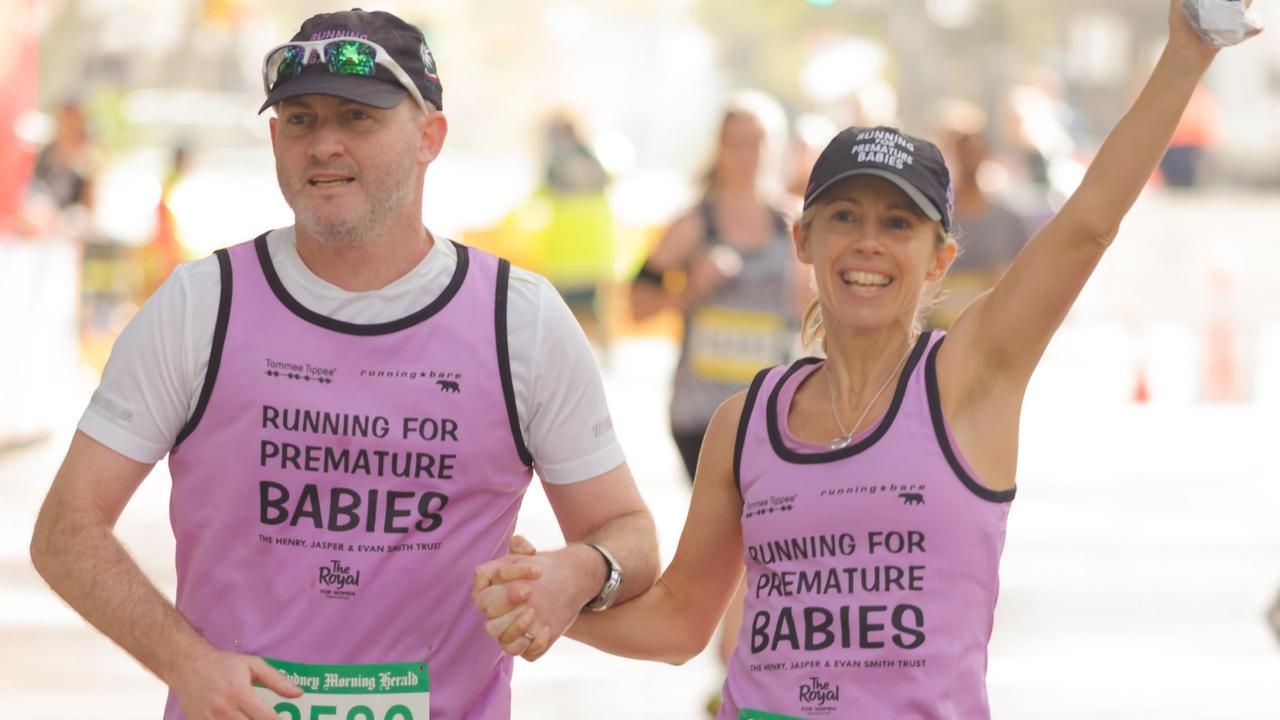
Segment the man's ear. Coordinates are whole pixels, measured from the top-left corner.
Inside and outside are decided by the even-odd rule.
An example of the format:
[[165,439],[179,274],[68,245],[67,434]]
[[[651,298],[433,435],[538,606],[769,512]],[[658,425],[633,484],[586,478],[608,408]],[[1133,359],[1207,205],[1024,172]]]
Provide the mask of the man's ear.
[[421,134],[418,159],[423,165],[432,163],[440,154],[448,132],[448,124],[447,119],[442,111],[437,111],[422,115],[417,118],[418,129]]

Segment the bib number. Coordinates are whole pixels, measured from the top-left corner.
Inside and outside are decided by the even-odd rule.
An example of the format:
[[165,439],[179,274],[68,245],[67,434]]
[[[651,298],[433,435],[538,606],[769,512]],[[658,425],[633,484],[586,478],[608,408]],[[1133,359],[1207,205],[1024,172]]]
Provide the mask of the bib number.
[[775,314],[714,307],[705,307],[692,312],[688,329],[690,367],[695,374],[705,379],[736,384],[748,384],[760,369],[778,363],[783,359],[786,337],[785,322]]
[[429,720],[429,677],[426,663],[407,663],[360,665],[313,665],[262,658],[305,693],[300,698],[283,698],[265,687],[255,686],[255,692],[269,704],[280,720]]

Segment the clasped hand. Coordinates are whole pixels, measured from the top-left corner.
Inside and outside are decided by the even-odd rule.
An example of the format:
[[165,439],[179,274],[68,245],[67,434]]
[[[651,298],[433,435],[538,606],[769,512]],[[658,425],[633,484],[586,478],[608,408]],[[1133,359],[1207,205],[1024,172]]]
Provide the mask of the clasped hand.
[[487,619],[484,627],[487,635],[495,639],[506,653],[533,661],[542,656],[570,627],[585,602],[581,597],[582,577],[576,572],[568,549],[539,554],[528,540],[518,535],[513,537],[508,555],[480,565],[475,572],[471,597],[474,604]]

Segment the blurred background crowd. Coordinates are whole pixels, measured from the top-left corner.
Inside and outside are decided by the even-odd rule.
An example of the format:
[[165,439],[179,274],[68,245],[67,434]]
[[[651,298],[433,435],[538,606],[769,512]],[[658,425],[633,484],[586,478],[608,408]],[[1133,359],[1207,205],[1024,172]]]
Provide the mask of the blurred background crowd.
[[[1151,0],[434,0],[365,3],[365,9],[388,9],[423,28],[439,66],[451,131],[441,159],[428,170],[424,218],[432,231],[503,255],[552,279],[598,346],[607,381],[626,386],[628,370],[659,384],[668,381],[676,340],[680,320],[665,313],[638,322],[628,308],[628,284],[673,219],[697,206],[713,176],[736,163],[724,116],[747,88],[760,136],[747,151],[761,196],[783,213],[794,214],[816,152],[843,126],[892,124],[941,144],[953,171],[962,253],[933,322],[944,327],[964,303],[991,284],[1030,235],[1071,193],[1103,137],[1135,95],[1165,40],[1167,4]],[[25,466],[5,462],[70,427],[115,337],[173,266],[292,222],[277,188],[265,116],[258,116],[263,52],[291,36],[301,18],[341,3],[294,0],[0,0],[0,478],[2,487]],[[1256,7],[1272,31],[1220,57],[1199,90],[1157,175],[1058,338],[1029,399],[1028,416],[1068,418],[1051,427],[1056,439],[1116,408],[1152,404],[1167,414],[1150,448],[1200,453],[1182,467],[1250,479],[1245,502],[1265,519],[1266,499],[1280,500],[1275,466],[1263,459],[1280,401],[1280,65],[1280,5],[1263,0]],[[1240,597],[1255,635],[1231,647],[1270,650],[1260,607],[1280,574],[1273,554],[1247,587],[1222,580],[1218,589]],[[1022,473],[1064,476],[1090,464],[1063,459],[1061,447],[1029,435]],[[614,415],[662,419],[664,393],[610,391]],[[1257,694],[1233,713],[1185,717],[1277,717],[1280,696]],[[1223,460],[1203,424],[1227,428],[1255,454]],[[630,443],[619,421],[631,457],[638,443],[661,444],[659,474],[679,474],[663,426]],[[1271,504],[1272,525],[1235,538],[1251,552],[1280,549]],[[1000,632],[993,643],[993,707],[1002,684],[1026,680],[1000,666]],[[1151,479],[1135,460],[1097,475]],[[664,548],[673,548],[684,510],[674,501]],[[674,482],[670,496],[687,502],[687,487]],[[646,367],[653,351],[666,373]],[[43,490],[45,475],[23,481]]]
[[[573,300],[587,299],[600,323],[596,339],[631,331],[617,294],[671,219],[695,203],[714,160],[721,113],[739,88],[758,88],[777,105],[766,121],[761,177],[770,202],[792,211],[813,158],[838,127],[892,123],[943,144],[955,174],[964,246],[941,322],[984,285],[1078,182],[1092,152],[1134,94],[1163,41],[1165,7],[1140,0],[1070,3],[993,0],[784,0],[744,4],[727,0],[483,0],[438,0],[428,3],[382,3],[424,28],[442,68],[452,126],[446,153],[428,175],[425,216],[433,230],[500,253],[548,276]],[[290,34],[297,18],[319,7],[314,2],[226,0],[5,0],[0,18],[0,72],[6,91],[0,99],[0,243],[7,301],[76,317],[81,358],[100,367],[114,335],[174,265],[288,222],[288,210],[275,190],[265,121],[254,112],[261,98],[261,52]],[[1280,186],[1280,96],[1280,43],[1266,37],[1222,58],[1198,93],[1154,184],[1177,190],[1178,205],[1199,207],[1208,195],[1245,202]],[[1245,308],[1255,301],[1239,293],[1251,262],[1196,255],[1184,245],[1209,238],[1154,237],[1150,250],[1212,265],[1179,288]],[[1225,256],[1248,252],[1238,241],[1217,243]],[[1257,389],[1239,378],[1231,400]],[[1177,389],[1185,395],[1225,394],[1204,387]],[[76,308],[62,307],[77,287]],[[1205,215],[1239,213],[1224,206]]]

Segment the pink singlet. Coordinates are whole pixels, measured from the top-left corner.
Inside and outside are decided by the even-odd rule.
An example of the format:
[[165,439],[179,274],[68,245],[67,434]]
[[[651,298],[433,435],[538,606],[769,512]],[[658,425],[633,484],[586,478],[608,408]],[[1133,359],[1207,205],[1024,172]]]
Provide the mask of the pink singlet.
[[[171,516],[177,542],[177,609],[217,648],[295,663],[334,665],[414,663],[427,666],[431,720],[508,719],[512,662],[482,630],[482,617],[468,601],[474,567],[506,553],[518,509],[531,476],[532,459],[520,438],[506,354],[506,262],[459,245],[457,270],[444,293],[404,319],[372,326],[340,322],[312,312],[287,293],[272,265],[264,237],[219,252],[223,290],[207,377],[199,406],[169,455],[173,481]],[[171,692],[165,720],[184,717]]]
[[761,373],[750,388],[739,429],[734,467],[744,502],[742,522],[748,585],[743,622],[724,688],[724,703],[718,718],[833,718],[973,720],[989,717],[985,676],[1007,514],[1014,492],[995,492],[983,486],[956,450],[941,410],[934,367],[944,332],[924,333],[910,355],[886,415],[848,447],[835,451],[796,440],[785,424],[797,387],[822,364],[812,357]]

